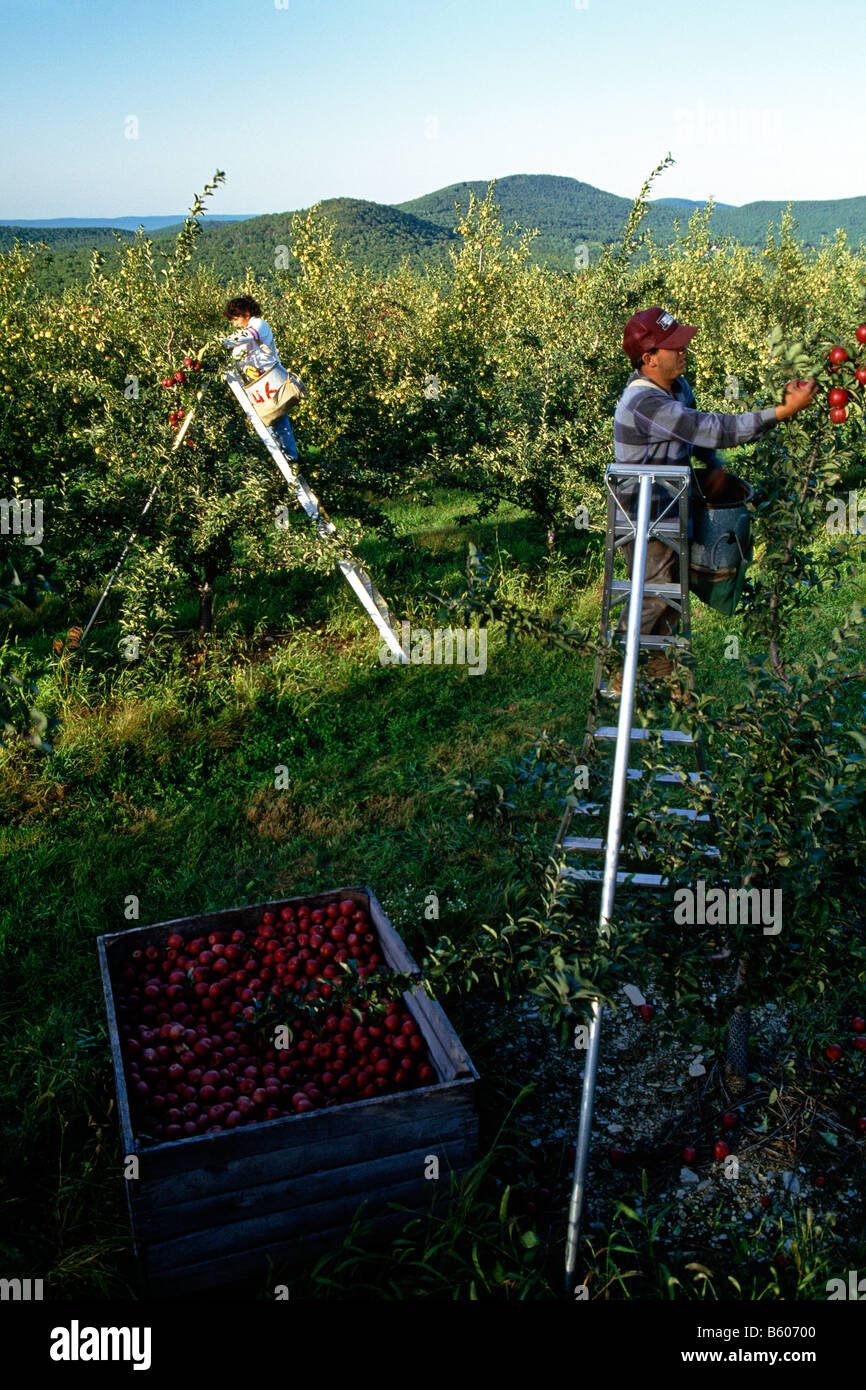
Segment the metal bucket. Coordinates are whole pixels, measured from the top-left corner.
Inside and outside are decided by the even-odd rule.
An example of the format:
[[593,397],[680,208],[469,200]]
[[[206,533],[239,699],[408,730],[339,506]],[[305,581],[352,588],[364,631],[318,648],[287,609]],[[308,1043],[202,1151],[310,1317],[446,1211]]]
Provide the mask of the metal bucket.
[[692,509],[693,533],[690,545],[689,588],[709,606],[726,615],[734,613],[740,598],[747,568],[753,554],[749,506],[754,494],[752,487],[745,481],[732,474],[726,474],[724,492],[718,497],[706,498],[701,485],[709,470],[694,470],[697,487]]

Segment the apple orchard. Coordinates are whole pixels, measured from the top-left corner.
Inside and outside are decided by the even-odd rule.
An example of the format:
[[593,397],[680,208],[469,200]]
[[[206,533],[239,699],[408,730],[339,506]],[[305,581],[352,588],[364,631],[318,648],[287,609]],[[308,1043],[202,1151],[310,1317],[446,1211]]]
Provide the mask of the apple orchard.
[[[386,1296],[554,1297],[561,1263],[578,1083],[572,1037],[593,992],[618,1003],[623,1053],[640,1066],[700,1051],[703,1080],[673,1068],[664,1114],[626,1072],[618,1085],[619,1133],[594,1135],[590,1296],[667,1297],[666,1268],[682,1297],[731,1296],[805,1297],[845,1260],[864,1269],[866,760],[860,499],[866,480],[866,256],[841,234],[812,250],[786,214],[758,250],[713,237],[711,204],[662,247],[642,229],[646,184],[619,242],[578,273],[549,272],[530,261],[531,235],[503,228],[492,191],[457,215],[458,243],[444,263],[377,276],[349,265],[317,210],[292,218],[294,265],[260,284],[224,285],[194,252],[200,217],[216,176],[167,250],[140,233],[109,274],[95,252],[87,284],[51,296],[37,286],[38,247],[20,245],[0,259],[0,435],[9,501],[42,500],[42,546],[3,534],[0,793],[10,922],[0,939],[5,996],[4,1179],[12,1192],[7,1264],[47,1277],[54,1296],[123,1296],[132,1279],[94,936],[126,927],[122,905],[134,894],[145,923],[366,881],[382,899],[483,1077],[484,1147],[456,1212],[407,1233],[406,1260],[390,1264],[363,1243],[308,1278],[308,1296],[343,1297],[360,1283]],[[593,892],[554,895],[547,860],[582,738],[599,610],[606,464],[612,459],[612,412],[631,370],[620,345],[629,315],[656,302],[698,329],[686,368],[700,410],[734,413],[781,403],[788,381],[818,377],[816,404],[726,462],[753,485],[755,558],[736,617],[696,614],[695,706],[716,783],[719,857],[732,884],[781,893],[781,931],[729,924],[724,962],[708,965],[704,926],[674,922],[670,902],[648,907],[621,896],[612,941],[600,948]],[[125,1057],[141,1120],[166,1141],[427,1083],[431,1069],[413,1021],[387,992],[369,927],[353,906],[325,921],[262,921],[248,939],[177,941],[130,964],[121,984]],[[240,291],[259,299],[283,358],[309,390],[293,419],[303,472],[339,528],[334,542],[317,537],[299,508],[277,525],[287,488],[224,383],[222,304]],[[382,667],[376,635],[333,569],[348,546],[368,567],[395,617],[432,630],[440,617],[488,628],[489,654],[483,681],[456,667]],[[313,1023],[292,1014],[289,1052],[245,1042],[237,1023],[284,978],[326,980],[339,997],[339,967],[350,959],[378,1002],[340,1002]],[[724,1036],[734,1003],[753,1010],[749,1086],[736,1098],[723,1088]],[[691,883],[707,870],[686,827],[654,830],[671,871]],[[746,1226],[720,1176],[727,1158],[751,1154],[758,1176]],[[769,1172],[796,1171],[819,1217],[816,1236]],[[135,537],[87,643],[80,634],[132,531]],[[680,1218],[695,1173],[719,1199]],[[622,987],[643,989],[643,1003],[623,1012]],[[713,1270],[709,1293],[694,1276],[694,1261]],[[191,407],[196,416],[176,452],[171,445]],[[288,789],[274,787],[274,766],[289,767]],[[433,920],[421,908],[432,892],[441,906]]]

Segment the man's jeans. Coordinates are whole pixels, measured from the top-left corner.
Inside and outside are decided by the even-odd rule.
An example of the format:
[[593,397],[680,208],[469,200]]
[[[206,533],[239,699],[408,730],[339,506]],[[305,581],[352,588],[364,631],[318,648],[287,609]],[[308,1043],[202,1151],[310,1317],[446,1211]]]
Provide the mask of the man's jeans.
[[[646,584],[679,583],[679,556],[677,551],[659,539],[649,538],[647,545],[647,556],[644,580]],[[642,604],[640,632],[645,635],[671,635],[678,631],[680,615],[678,610],[669,606],[663,598],[645,597]],[[664,512],[670,517],[676,517],[676,504],[670,509],[672,491],[662,484],[654,483],[651,492],[650,521],[657,520]],[[626,513],[634,523],[636,517],[638,489],[636,481],[630,481],[617,487],[616,493]],[[628,575],[631,580],[634,541],[628,541],[621,548],[626,562]],[[626,631],[628,603],[624,603],[618,631]],[[690,506],[688,526],[689,540],[692,534],[692,519]]]
[[[679,578],[679,557],[677,551],[657,539],[649,539],[647,545],[647,555],[644,579],[646,584],[677,583]],[[670,607],[663,598],[645,597],[642,604],[640,630],[642,634],[668,635],[677,632],[680,614],[678,610]],[[632,540],[621,547],[625,556],[629,578],[632,578],[634,544]],[[627,620],[628,603],[624,603],[618,630],[625,631]]]

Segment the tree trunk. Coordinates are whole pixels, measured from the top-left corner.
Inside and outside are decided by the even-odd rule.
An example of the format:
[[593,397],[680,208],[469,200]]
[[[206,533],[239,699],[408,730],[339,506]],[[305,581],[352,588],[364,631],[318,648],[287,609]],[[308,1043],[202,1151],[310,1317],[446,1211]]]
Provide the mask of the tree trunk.
[[555,524],[551,523],[547,525],[547,549],[549,556],[555,553],[557,545],[557,529]]
[[211,632],[213,624],[213,609],[214,593],[213,584],[207,579],[203,584],[196,587],[199,597],[199,610],[197,628],[199,632]]

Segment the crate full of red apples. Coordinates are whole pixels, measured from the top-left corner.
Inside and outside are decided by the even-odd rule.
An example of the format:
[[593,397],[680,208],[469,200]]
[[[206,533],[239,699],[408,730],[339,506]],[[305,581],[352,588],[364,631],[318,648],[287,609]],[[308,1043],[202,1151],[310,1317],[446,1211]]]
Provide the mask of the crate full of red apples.
[[133,1239],[146,1290],[152,1295],[188,1294],[231,1283],[244,1284],[308,1262],[341,1241],[361,1203],[376,1240],[408,1218],[389,1204],[421,1211],[435,1191],[471,1164],[477,1143],[476,1071],[440,1006],[410,978],[418,968],[369,888],[353,887],[180,919],[100,937],[97,944],[107,1009]]

